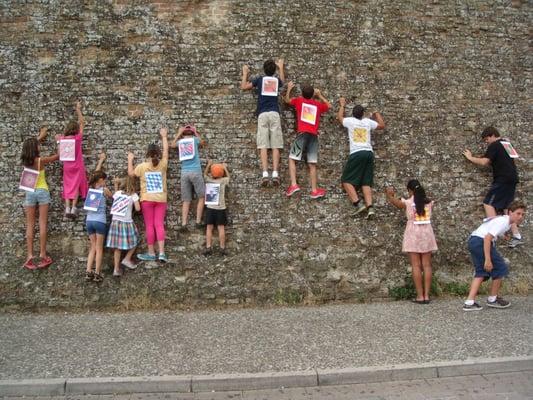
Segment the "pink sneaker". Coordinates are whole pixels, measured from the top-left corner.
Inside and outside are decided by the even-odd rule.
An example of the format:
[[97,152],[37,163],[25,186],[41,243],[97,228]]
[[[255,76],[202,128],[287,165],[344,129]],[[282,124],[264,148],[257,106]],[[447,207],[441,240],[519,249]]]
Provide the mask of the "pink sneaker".
[[286,191],[286,196],[289,197],[293,195],[295,193],[299,191],[300,191],[300,187],[297,185],[290,185]]
[[326,192],[327,191],[321,188],[317,188],[314,192],[313,190],[310,195],[312,199],[317,199],[325,196]]

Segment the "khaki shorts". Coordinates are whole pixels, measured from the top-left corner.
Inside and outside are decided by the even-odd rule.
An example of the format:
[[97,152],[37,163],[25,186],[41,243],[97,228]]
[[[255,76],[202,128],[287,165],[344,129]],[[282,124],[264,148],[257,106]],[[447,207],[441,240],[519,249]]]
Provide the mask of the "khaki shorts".
[[280,116],[278,112],[272,111],[261,113],[258,117],[257,142],[257,149],[265,148],[269,149],[276,148],[283,148],[283,139],[281,127]]

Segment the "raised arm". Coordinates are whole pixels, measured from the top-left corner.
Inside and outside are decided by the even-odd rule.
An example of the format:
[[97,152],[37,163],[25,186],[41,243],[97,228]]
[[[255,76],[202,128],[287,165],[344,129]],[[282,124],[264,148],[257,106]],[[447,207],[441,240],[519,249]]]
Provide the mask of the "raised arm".
[[314,92],[314,97],[320,101],[320,102],[325,103],[330,109],[331,105],[330,102],[324,97],[319,89],[315,89]]
[[209,171],[212,164],[212,161],[210,160],[209,159],[204,170],[204,178],[208,178]]
[[177,146],[177,142],[182,138],[184,130],[184,127],[180,127],[179,126],[178,131],[170,145],[171,148],[176,148]]
[[160,131],[160,137],[161,135],[163,149],[162,154],[162,158],[167,159],[168,159],[169,153],[169,149],[168,140],[167,135],[168,137],[168,130],[165,128],[161,128]]
[[283,99],[286,104],[290,104],[290,93],[294,87],[295,85],[291,80],[288,84],[286,92],[284,96],[283,95]]
[[230,178],[230,176],[229,172],[227,168],[227,164],[224,162],[223,164],[222,162],[223,169],[224,167],[225,175],[228,178]]
[[284,82],[285,80],[284,61],[284,60],[280,58],[276,61],[276,65],[279,71],[278,74],[279,74],[279,78]]
[[99,159],[96,166],[95,171],[101,171],[104,163],[106,159],[106,155],[105,152],[101,152],[99,156]]
[[76,103],[76,112],[78,120],[80,134],[82,134],[83,136],[84,128],[84,117],[81,110],[81,102],[78,100]]
[[405,209],[405,203],[400,200],[400,199],[396,197],[395,193],[394,188],[390,187],[387,187],[385,191],[386,197],[389,203],[396,207],[400,209]]
[[346,101],[344,97],[340,97],[339,100],[339,109],[337,113],[337,119],[342,125],[343,123],[345,111],[345,107]]
[[43,142],[46,138],[48,134],[48,127],[44,125],[40,127],[37,139],[38,139],[39,142]]
[[491,163],[490,159],[485,157],[474,157],[471,152],[471,151],[467,149],[463,151],[463,154],[467,160],[468,160],[474,164],[481,166],[489,166]]
[[240,88],[241,86],[241,90],[249,90],[253,88],[253,84],[252,83],[248,81],[249,68],[248,65],[243,65],[242,70],[242,74],[241,83]]
[[134,154],[130,152],[128,152],[128,175],[131,177],[136,177],[135,172],[134,165],[133,167]]
[[381,130],[385,128],[385,124],[382,116],[379,112],[375,112],[372,114],[372,118],[378,123],[376,130]]

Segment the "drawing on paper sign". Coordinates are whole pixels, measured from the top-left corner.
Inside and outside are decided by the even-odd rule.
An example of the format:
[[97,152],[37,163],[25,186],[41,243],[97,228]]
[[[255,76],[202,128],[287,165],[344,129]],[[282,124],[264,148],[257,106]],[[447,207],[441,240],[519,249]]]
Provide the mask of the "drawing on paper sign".
[[262,80],[262,87],[261,94],[264,96],[277,96],[278,94],[278,79],[274,77],[268,77],[264,76]]
[[353,141],[356,143],[366,143],[367,141],[367,129],[363,128],[355,128],[353,131]]
[[317,106],[310,104],[302,103],[301,117],[301,121],[314,125],[316,124],[317,110]]
[[90,188],[87,194],[84,205],[84,209],[90,211],[97,211],[100,204],[103,199],[103,190],[101,189],[96,189]]
[[75,139],[61,139],[59,143],[60,162],[61,161],[75,161]]
[[206,183],[205,196],[205,204],[208,205],[219,205],[220,195],[220,187],[221,185],[217,183]]
[[161,172],[145,172],[146,189],[147,193],[163,193],[163,180]]
[[28,168],[24,168],[22,172],[21,179],[19,185],[19,189],[31,192],[35,192],[35,188],[38,178],[39,172],[35,170]]
[[181,139],[178,143],[179,160],[182,161],[193,159],[195,155],[195,151],[194,138],[184,138],[186,139]]
[[130,200],[129,196],[125,195],[118,195],[114,200],[111,208],[111,212],[109,212],[113,215],[116,215],[121,217],[125,217],[128,207],[130,203]]
[[519,156],[517,152],[513,146],[509,141],[505,141],[501,140],[500,142],[508,154],[511,158],[519,158]]

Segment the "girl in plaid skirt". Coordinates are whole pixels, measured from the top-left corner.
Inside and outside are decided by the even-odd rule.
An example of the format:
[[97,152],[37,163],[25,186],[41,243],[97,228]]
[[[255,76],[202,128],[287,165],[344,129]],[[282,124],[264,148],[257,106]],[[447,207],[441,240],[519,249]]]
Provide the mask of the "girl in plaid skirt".
[[[113,196],[113,204],[111,210],[112,220],[107,237],[106,247],[114,249],[114,269],[113,276],[122,276],[121,265],[129,269],[135,269],[136,265],[132,261],[132,256],[139,242],[139,236],[138,231],[133,221],[132,216],[133,207],[137,212],[141,209],[139,201],[139,197],[135,191],[135,177],[127,176],[121,179],[119,178],[115,179],[115,192]],[[126,256],[121,260],[121,254],[122,250],[127,250]]]

